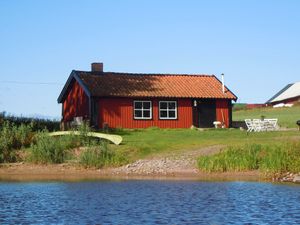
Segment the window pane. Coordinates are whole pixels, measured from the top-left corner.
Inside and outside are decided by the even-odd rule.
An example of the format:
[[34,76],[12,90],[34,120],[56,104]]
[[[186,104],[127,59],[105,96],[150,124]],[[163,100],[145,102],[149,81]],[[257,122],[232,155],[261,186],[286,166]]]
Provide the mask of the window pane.
[[144,114],[143,117],[146,118],[150,118],[150,111],[147,110],[142,113]]
[[138,101],[140,102],[135,102],[135,104],[134,105],[136,106],[134,106],[136,110],[137,109],[142,109],[142,102]]
[[160,117],[162,118],[166,118],[167,116],[167,111],[161,110],[160,113]]
[[160,109],[167,109],[167,102],[160,102]]
[[143,108],[146,109],[150,109],[150,102],[143,102]]
[[175,118],[175,111],[169,111],[169,118]]
[[169,109],[175,109],[175,107],[176,103],[174,102],[169,102],[168,105]]
[[135,118],[139,118],[142,117],[142,111],[140,110],[135,110],[134,112],[134,116]]

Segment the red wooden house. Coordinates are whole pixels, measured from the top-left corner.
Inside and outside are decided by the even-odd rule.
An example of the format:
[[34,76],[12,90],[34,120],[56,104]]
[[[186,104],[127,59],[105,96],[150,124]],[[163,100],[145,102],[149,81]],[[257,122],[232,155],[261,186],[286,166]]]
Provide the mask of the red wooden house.
[[62,103],[62,122],[67,123],[74,120],[77,116],[90,121],[91,126],[98,128],[102,128],[106,126],[113,128],[145,128],[154,126],[162,128],[189,128],[193,125],[197,127],[213,127],[213,121],[221,121],[226,127],[230,127],[232,118],[232,101],[238,98],[226,87],[222,91],[222,84],[214,75],[160,74],[147,74],[103,72],[103,63],[93,63],[91,72],[73,70],[70,75],[58,99],[58,103]]

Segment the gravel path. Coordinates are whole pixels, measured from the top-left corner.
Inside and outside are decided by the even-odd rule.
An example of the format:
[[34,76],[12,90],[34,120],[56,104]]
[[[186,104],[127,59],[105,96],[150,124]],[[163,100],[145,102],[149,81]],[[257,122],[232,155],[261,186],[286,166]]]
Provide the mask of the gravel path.
[[161,158],[145,159],[139,160],[133,163],[114,169],[113,169],[112,173],[115,174],[140,175],[161,175],[184,174],[196,174],[198,171],[196,164],[196,160],[198,156],[203,155],[210,155],[215,154],[221,151],[224,146],[216,145],[218,146],[211,146],[192,151],[188,151],[180,156],[176,155],[171,155]]

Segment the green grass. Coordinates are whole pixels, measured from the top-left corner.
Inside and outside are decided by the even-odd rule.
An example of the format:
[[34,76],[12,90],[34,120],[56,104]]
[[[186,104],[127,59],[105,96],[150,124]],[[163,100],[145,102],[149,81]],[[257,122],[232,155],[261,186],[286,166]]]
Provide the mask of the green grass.
[[[90,167],[96,168],[100,168],[104,166],[116,166],[126,164],[128,161],[126,156],[122,154],[122,152],[113,149],[103,140],[96,139],[92,137],[88,136],[90,130],[88,126],[85,125],[77,128],[81,135],[80,136],[72,134],[56,137],[50,136],[47,130],[40,132],[36,135],[29,151],[30,154],[28,155],[27,160],[36,163],[45,164],[50,163],[54,164],[67,162],[71,160],[76,163],[82,165],[87,168]],[[79,156],[76,154],[76,150],[79,151],[80,148],[82,151]]]
[[[260,169],[264,171],[284,171],[289,170],[293,171],[300,170],[300,164],[298,160],[300,156],[294,149],[299,147],[300,144],[283,145],[282,143],[296,143],[300,141],[300,131],[281,131],[271,132],[249,133],[235,129],[210,129],[202,131],[195,129],[161,129],[153,127],[146,129],[136,129],[132,130],[120,129],[114,131],[114,134],[118,134],[122,136],[123,142],[118,146],[110,144],[104,148],[98,140],[94,140],[88,137],[89,128],[84,126],[79,129],[83,136],[77,137],[73,135],[62,137],[52,137],[48,136],[47,131],[41,132],[32,140],[32,131],[30,127],[22,126],[16,126],[5,123],[0,128],[1,133],[0,152],[0,161],[11,161],[15,154],[15,149],[23,148],[31,144],[31,148],[27,150],[30,160],[37,163],[61,163],[70,160],[86,167],[93,167],[100,168],[104,166],[119,166],[140,159],[150,157],[163,157],[171,154],[180,155],[192,150],[200,149],[204,147],[216,145],[221,145],[230,149],[225,155],[216,155],[215,158],[203,158],[199,165],[208,170],[224,171],[231,170],[245,170]],[[270,114],[262,114],[267,117],[278,118],[287,123],[295,119],[298,113],[299,107],[294,108],[276,109],[263,109],[264,110],[269,110]],[[80,146],[86,146],[79,156],[75,151]],[[247,110],[243,113],[250,112],[261,112],[262,109],[254,110]],[[292,115],[293,119],[288,118],[287,111]],[[214,160],[213,166],[210,160]],[[234,114],[240,113],[244,111],[239,111]],[[260,117],[257,113],[255,117]],[[262,157],[262,155],[267,155],[267,157]]]
[[199,157],[198,162],[198,166],[201,170],[209,172],[215,172],[238,171],[242,171],[255,170],[259,168],[258,163],[258,156],[261,149],[261,145],[253,144],[246,145],[237,147],[229,147],[221,153],[211,156],[205,156]]
[[292,172],[296,173],[300,172],[300,141],[296,142],[291,142],[271,144],[252,144],[230,147],[218,154],[210,156],[205,156],[199,157],[198,161],[198,165],[199,169],[208,172],[224,172],[257,170],[258,169],[266,174],[273,175],[277,173],[281,174],[287,172]]
[[300,119],[300,106],[293,106],[295,107],[287,108],[274,108],[270,107],[245,110],[241,110],[235,111],[233,113],[233,120],[236,121],[241,121],[245,119],[252,119],[257,118],[257,119],[261,118],[262,115],[266,118],[278,118],[278,123],[281,127],[292,128],[297,128],[296,121]]
[[70,150],[78,145],[77,142],[76,137],[71,135],[59,137],[50,137],[47,131],[42,131],[44,132],[40,132],[36,135],[35,140],[32,144],[30,149],[30,153],[28,157],[28,160],[35,163],[39,163],[43,164],[50,163],[62,163],[66,161],[67,159],[71,157],[71,153]]
[[112,146],[118,151],[123,152],[131,160],[135,160],[141,158],[149,157],[173,153],[177,155],[190,150],[199,149],[207,146],[218,145],[222,145],[226,146],[231,145],[250,144],[254,143],[263,144],[279,143],[283,141],[287,141],[299,138],[300,133],[295,131],[251,133],[247,135],[247,132],[236,129],[224,129],[214,130],[214,129],[203,131],[188,129],[157,129],[150,128],[148,129],[141,129],[128,131],[124,130],[119,132],[123,138],[123,143],[119,146]]
[[244,110],[246,110],[247,104],[243,103],[236,103],[234,104],[233,105],[233,111]]
[[0,163],[5,162],[16,162],[18,159],[19,161],[16,151],[22,148],[27,147],[29,146],[32,140],[33,135],[32,131],[32,127],[29,125],[22,124],[18,126],[8,121],[3,121],[3,122],[0,126]]
[[[36,156],[36,162],[47,163],[57,163],[64,162],[68,156],[68,151],[77,146],[86,146],[85,150],[81,153],[78,159],[78,163],[86,167],[91,167],[100,168],[104,166],[119,166],[140,159],[150,157],[161,157],[172,154],[178,155],[208,146],[218,145],[227,146],[239,146],[233,147],[231,153],[225,157],[219,157],[217,161],[221,167],[229,157],[228,165],[226,163],[226,168],[242,170],[254,169],[258,168],[256,162],[250,161],[257,158],[252,157],[260,151],[256,149],[255,145],[264,146],[291,142],[300,140],[300,132],[296,131],[281,131],[271,132],[249,133],[235,129],[210,129],[203,131],[192,129],[169,129],[150,128],[146,129],[140,129],[130,130],[120,129],[114,132],[123,136],[123,142],[118,146],[110,144],[104,146],[95,140],[73,139],[71,135],[68,139],[64,139],[42,136],[32,147],[32,155]],[[252,146],[253,149],[245,149],[252,154],[245,154],[240,148],[241,145]],[[278,150],[277,155],[280,155],[282,148]],[[269,162],[265,160],[265,166]],[[222,168],[217,171],[223,171]]]
[[101,168],[105,166],[117,166],[125,164],[128,162],[126,157],[124,155],[118,154],[119,152],[112,150],[106,142],[101,142],[101,144],[97,146],[91,146],[83,151],[80,155],[79,162],[82,165],[87,168]]

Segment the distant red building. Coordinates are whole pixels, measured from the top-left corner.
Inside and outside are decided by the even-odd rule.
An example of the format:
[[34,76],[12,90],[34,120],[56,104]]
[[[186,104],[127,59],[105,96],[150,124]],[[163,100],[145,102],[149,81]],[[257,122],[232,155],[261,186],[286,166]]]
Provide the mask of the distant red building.
[[266,107],[266,104],[246,104],[246,108],[248,109],[252,109]]
[[285,104],[291,104],[300,103],[300,82],[295,82],[297,83],[292,83],[287,85],[281,90],[277,93],[270,99],[265,103],[269,105]]
[[197,127],[213,127],[213,121],[220,121],[227,127],[231,126],[232,114],[232,100],[238,99],[229,89],[225,87],[225,92],[222,91],[222,84],[214,75],[160,74],[146,74],[103,72],[103,63],[93,63],[91,72],[79,71],[72,71],[58,99],[58,103],[62,103],[62,122],[67,123],[73,121],[77,116],[90,121],[91,126],[98,128],[102,128],[106,126],[113,128],[145,128],[154,126],[162,128],[188,128],[193,125]]

